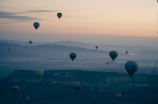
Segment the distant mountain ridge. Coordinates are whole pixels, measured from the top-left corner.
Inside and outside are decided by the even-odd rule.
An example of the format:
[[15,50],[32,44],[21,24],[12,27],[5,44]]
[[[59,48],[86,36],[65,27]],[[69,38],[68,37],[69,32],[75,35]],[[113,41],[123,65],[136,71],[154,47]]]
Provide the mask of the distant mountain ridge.
[[[67,68],[73,68],[77,67],[85,69],[96,69],[98,70],[103,69],[107,67],[112,68],[112,67],[116,68],[117,67],[122,68],[122,64],[124,64],[129,60],[137,61],[141,68],[142,66],[140,65],[152,67],[154,62],[155,63],[156,58],[155,57],[157,54],[157,49],[153,50],[146,48],[139,47],[135,47],[131,46],[132,47],[125,46],[111,46],[107,45],[103,46],[103,45],[96,49],[95,48],[94,44],[90,44],[78,42],[68,41],[54,42],[50,42],[50,44],[48,44],[49,42],[43,43],[45,44],[33,45],[37,42],[32,42],[34,43],[30,45],[28,42],[25,43],[29,45],[21,45],[17,43],[19,42],[14,41],[14,43],[10,43],[6,42],[0,42],[0,53],[1,51],[0,57],[0,61],[2,66],[15,66],[19,68],[20,68],[22,64],[23,68],[34,67],[42,67],[46,66],[50,68],[60,69]],[[109,52],[112,50],[116,50],[119,54],[115,61],[115,62],[119,64],[113,64],[113,61],[109,66],[105,63],[111,61],[111,59],[109,56]],[[77,57],[73,63],[68,55],[72,52],[75,52],[77,55]],[[129,54],[128,55],[124,54],[127,49],[127,47],[131,50],[128,50]],[[11,51],[7,51],[9,46],[13,48],[12,49]],[[135,55],[130,55],[133,54]]]
[[[4,43],[0,42],[0,50],[1,52],[0,57],[24,57],[22,58],[27,57],[42,57],[40,58],[44,57],[47,58],[47,57],[49,58],[53,56],[53,58],[62,58],[63,57],[64,59],[65,55],[67,57],[70,53],[71,52],[76,52],[78,56],[79,55],[82,54],[82,55],[90,53],[90,54],[93,53],[104,54],[108,54],[108,52],[106,51],[92,49],[88,49],[79,47],[68,46],[60,45],[51,45],[49,44],[45,45],[29,46],[17,45],[19,44]],[[9,52],[7,48],[10,46],[11,48],[12,46],[12,50],[10,51]],[[60,57],[59,56],[60,54]]]
[[[49,68],[58,69],[91,69],[89,70],[97,69],[98,71],[103,69],[105,66],[107,61],[111,61],[110,57],[109,56],[109,52],[100,50],[93,49],[89,49],[78,47],[69,46],[59,45],[44,45],[30,46],[26,46],[15,44],[0,42],[0,53],[1,51],[0,58],[0,67],[8,67],[12,69],[21,69],[38,68],[51,69]],[[69,56],[69,55],[71,52],[75,52],[77,55],[76,59],[72,62]],[[115,64],[117,65],[113,67],[121,68],[121,65],[119,64]],[[13,49],[10,51],[7,49],[9,45]],[[110,66],[108,67],[112,67],[114,66]]]
[[95,49],[95,46],[98,46],[99,47],[98,50],[102,50],[107,51],[115,50],[121,52],[125,52],[127,50],[130,52],[142,51],[143,49],[143,51],[151,48],[152,47],[140,46],[141,45],[135,46],[125,46],[109,45],[102,45],[94,44],[86,43],[71,41],[67,41],[51,42],[36,42],[32,41],[34,42],[30,45],[29,43],[29,39],[27,43],[27,41],[22,41],[10,40],[6,40],[0,39],[0,42],[10,43],[13,44],[17,44],[27,46],[31,46],[44,45],[48,45],[46,44],[52,45],[56,45],[54,44],[59,45],[72,46],[76,47],[80,47],[90,49]]

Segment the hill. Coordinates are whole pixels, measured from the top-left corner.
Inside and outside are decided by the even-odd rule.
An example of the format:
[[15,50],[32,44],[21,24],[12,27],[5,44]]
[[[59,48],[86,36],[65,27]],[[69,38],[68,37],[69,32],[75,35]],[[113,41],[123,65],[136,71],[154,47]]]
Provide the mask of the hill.
[[[41,104],[45,103],[48,104],[52,103],[61,104],[98,104],[102,103],[111,104],[138,104],[142,103],[143,104],[147,104],[146,102],[148,102],[148,104],[152,104],[152,103],[157,102],[157,96],[156,96],[158,92],[157,87],[157,82],[158,76],[153,76],[153,79],[150,83],[149,80],[150,76],[148,75],[140,74],[134,75],[134,81],[133,83],[132,81],[127,74],[123,74],[112,72],[98,72],[94,71],[72,70],[63,70],[45,71],[43,76],[42,76],[40,80],[35,74],[35,71],[17,70],[11,74],[11,75],[0,80],[0,91],[2,96],[0,96],[0,104],[5,103],[12,104],[10,103],[31,104]],[[16,95],[12,94],[11,88],[16,85],[16,86],[19,86],[19,91]],[[77,94],[74,88],[77,84],[76,84],[78,81],[80,86],[81,84],[82,90]],[[119,92],[122,95],[119,99],[114,95]],[[27,96],[31,98],[28,102],[23,99]],[[134,82],[134,86],[133,85]]]

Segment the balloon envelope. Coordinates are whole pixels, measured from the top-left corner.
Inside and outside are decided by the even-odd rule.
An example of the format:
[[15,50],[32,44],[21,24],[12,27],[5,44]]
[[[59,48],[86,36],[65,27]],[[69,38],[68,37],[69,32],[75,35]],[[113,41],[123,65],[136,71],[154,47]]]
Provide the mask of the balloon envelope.
[[29,97],[25,97],[25,100],[30,100],[30,98]]
[[57,13],[58,18],[60,19],[62,17],[62,13]]
[[129,75],[132,76],[138,69],[138,64],[134,61],[129,61],[125,63],[125,68]]
[[117,98],[121,97],[121,93],[116,93],[116,97],[119,97]]
[[30,44],[32,44],[32,41],[29,41]]
[[82,87],[78,85],[74,87],[76,88],[75,89],[78,94],[81,90],[82,88]]
[[12,88],[12,92],[15,94],[19,91],[19,87],[17,86],[13,86]]
[[33,27],[34,25],[35,29],[39,29],[37,28],[41,25],[37,22],[34,22]]
[[109,54],[109,55],[113,61],[115,60],[118,55],[119,54],[115,51],[111,51]]
[[8,47],[9,52],[12,48],[10,47]]
[[73,52],[69,54],[69,55],[72,60],[73,61],[76,57],[77,56],[76,53]]
[[97,46],[94,48],[98,49],[98,46]]
[[37,71],[36,69],[36,75],[40,78],[43,74],[44,73],[42,69],[38,69]]

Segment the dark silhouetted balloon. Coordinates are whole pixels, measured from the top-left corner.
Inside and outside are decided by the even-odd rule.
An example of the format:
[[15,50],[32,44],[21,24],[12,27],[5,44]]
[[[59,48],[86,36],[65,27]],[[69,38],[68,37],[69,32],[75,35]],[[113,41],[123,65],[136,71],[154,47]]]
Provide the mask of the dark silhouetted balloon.
[[69,55],[72,61],[77,57],[76,53],[72,52],[73,53],[69,53],[71,54]]
[[115,51],[111,51],[109,54],[109,55],[113,61],[115,60],[118,55],[119,54]]
[[129,61],[125,63],[125,68],[126,70],[130,76],[131,78],[132,76],[138,69],[138,64],[134,61]]
[[98,49],[98,46],[97,46],[94,48]]
[[30,44],[32,44],[32,41],[29,41]]
[[60,19],[62,17],[62,13],[57,13],[58,18]]
[[36,28],[34,29],[39,29],[37,28],[41,25],[37,22],[36,22],[32,25]]
[[76,85],[78,86],[75,86],[75,89],[78,94],[81,90],[82,88],[80,85]]

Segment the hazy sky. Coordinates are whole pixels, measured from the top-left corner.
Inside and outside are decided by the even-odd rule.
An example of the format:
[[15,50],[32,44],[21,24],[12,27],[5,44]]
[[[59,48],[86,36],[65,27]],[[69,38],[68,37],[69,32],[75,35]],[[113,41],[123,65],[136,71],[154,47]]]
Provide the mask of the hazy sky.
[[[157,20],[158,4],[156,0],[0,0],[0,39],[19,40],[25,41],[29,40],[40,41],[52,41],[71,40],[92,43],[101,44],[105,44],[103,37],[110,43],[107,44],[111,44],[110,38],[105,38],[111,36],[116,40],[115,44],[124,44],[125,42],[129,42],[129,44],[158,44],[158,36],[157,31],[158,27],[157,24]],[[35,22],[39,22],[40,26],[38,30],[34,30],[33,23]],[[60,20],[56,17],[58,12],[62,12],[63,16]],[[134,38],[139,37],[139,39],[131,40]],[[145,37],[152,37],[150,38],[144,38]],[[135,40],[141,41],[140,43]],[[125,40],[124,35],[126,38]]]

